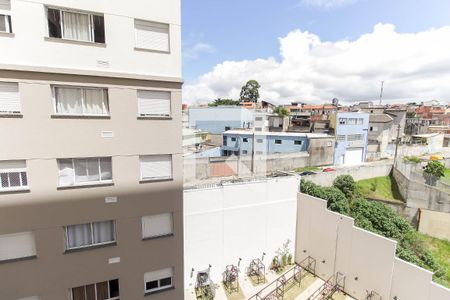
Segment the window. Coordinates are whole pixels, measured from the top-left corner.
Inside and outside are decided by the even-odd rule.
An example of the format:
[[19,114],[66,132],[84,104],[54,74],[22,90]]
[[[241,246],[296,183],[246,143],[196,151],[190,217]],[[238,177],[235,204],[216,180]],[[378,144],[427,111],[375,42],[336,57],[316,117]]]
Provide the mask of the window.
[[364,119],[362,118],[358,118],[357,121],[357,125],[362,125],[364,121]]
[[264,119],[261,117],[255,117],[255,121],[261,121]]
[[49,37],[88,42],[105,43],[105,35],[104,16],[100,14],[96,14],[88,12],[83,12],[66,9],[47,8],[48,27]]
[[24,190],[28,189],[28,184],[26,162],[24,161],[0,161],[0,192],[5,191],[9,191]]
[[356,125],[357,123],[357,118],[349,118],[347,124],[350,125]]
[[161,290],[168,289],[172,287],[173,287],[172,281],[173,273],[173,268],[168,268],[160,270],[146,273],[144,275],[145,290],[145,293],[150,293]]
[[137,90],[139,111],[140,116],[161,117],[170,117],[171,113],[171,93],[164,91],[153,91],[139,90],[138,92]]
[[11,16],[9,15],[0,14],[0,32],[11,33],[12,33],[12,29]]
[[225,127],[225,131],[227,131],[231,129],[231,127],[227,126]]
[[243,138],[243,142],[248,143],[248,138]]
[[295,140],[294,143],[296,145],[302,145],[302,140]]
[[59,179],[59,187],[90,185],[95,184],[112,183],[112,166],[111,157],[103,157],[99,158],[87,158],[65,159],[58,159]]
[[55,114],[68,115],[104,116],[109,115],[108,96],[107,89],[101,88],[73,87],[62,87],[56,86],[53,91],[55,102]]
[[242,154],[245,155],[249,152],[246,150],[242,150]]
[[257,132],[262,132],[262,128],[260,127],[256,127],[255,130]]
[[70,289],[70,293],[71,299],[69,300],[112,300],[119,299],[119,283],[118,279],[116,279],[107,281],[73,288]]
[[140,156],[140,162],[141,180],[153,180],[172,179],[172,155],[147,155],[145,156]]
[[172,213],[164,213],[166,214],[161,214],[149,216],[142,216],[142,238],[145,239],[171,235],[173,234],[173,217]]
[[346,140],[346,136],[344,135],[337,135],[336,139],[338,140],[336,141],[345,141]]
[[67,250],[84,248],[99,245],[109,244],[115,242],[115,221],[101,221],[103,222],[85,223],[87,224],[70,225],[65,227],[66,233],[66,248]]
[[263,151],[256,151],[257,156],[258,155],[262,155],[263,153]]
[[234,142],[236,141],[236,137],[231,137],[231,141]]
[[275,144],[282,144],[282,140],[280,140],[276,139],[275,142]]
[[257,143],[263,143],[263,139],[257,139]]
[[18,83],[0,82],[0,113],[13,114],[20,113],[21,107]]
[[169,24],[156,23],[147,21],[135,20],[135,31],[136,49],[142,49],[151,50],[165,52],[170,52],[169,29]]
[[347,124],[347,118],[339,118],[339,123],[340,125],[344,125]]
[[0,246],[1,244],[0,253],[0,261],[11,260],[36,256],[35,238],[33,232],[20,232],[22,233],[17,233],[0,235]]
[[376,126],[370,126],[370,131],[373,132],[371,131],[375,132],[379,130],[378,129]]
[[365,135],[359,134],[355,134],[351,135],[348,135],[347,138],[348,141],[362,141],[364,136]]

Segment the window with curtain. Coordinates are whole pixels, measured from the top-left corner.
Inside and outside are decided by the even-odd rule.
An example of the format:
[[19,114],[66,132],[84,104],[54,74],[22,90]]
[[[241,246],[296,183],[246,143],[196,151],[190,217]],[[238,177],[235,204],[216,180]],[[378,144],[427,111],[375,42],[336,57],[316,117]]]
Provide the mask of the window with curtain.
[[71,300],[119,300],[119,279],[115,279],[111,280],[83,286],[71,288],[70,291]]
[[145,293],[150,293],[166,289],[173,287],[172,279],[173,275],[173,268],[165,268],[167,269],[163,269],[151,272],[144,273]]
[[104,116],[109,115],[108,96],[107,89],[101,88],[69,87],[55,86],[54,88],[55,110],[56,114],[67,115]]
[[140,162],[141,180],[149,180],[172,179],[172,155],[150,155],[140,156]]
[[153,238],[158,237],[172,235],[173,233],[173,217],[172,213],[166,213],[162,214],[148,216],[142,216],[142,235],[143,239]]
[[166,117],[170,117],[171,113],[171,93],[166,91],[158,91],[138,90],[137,93],[138,99],[139,115],[142,116]]
[[72,225],[66,226],[66,250],[84,248],[93,246],[98,245],[107,244],[115,242],[115,221],[100,221],[102,222],[97,222],[82,224]]
[[21,113],[21,105],[20,100],[19,87],[18,83],[6,82],[0,82],[0,113],[12,114]]
[[139,20],[135,20],[135,32],[136,48],[141,49],[151,50],[165,52],[170,52],[170,36],[169,32],[170,27],[169,24],[156,23],[154,22]]
[[0,235],[0,261],[4,261],[35,256],[36,254],[35,238],[34,233],[30,232],[23,232],[19,233],[7,234]]
[[101,43],[105,43],[104,15],[99,14],[70,10],[70,9],[47,8],[47,16],[49,37],[59,38],[78,41]]
[[13,191],[25,189],[28,189],[28,183],[26,163],[24,160],[13,161],[11,160],[9,161],[0,161],[0,192],[5,191]]
[[99,158],[85,158],[63,159],[57,159],[58,166],[59,182],[60,187],[97,184],[108,183],[112,183],[112,164],[111,157],[103,157]]

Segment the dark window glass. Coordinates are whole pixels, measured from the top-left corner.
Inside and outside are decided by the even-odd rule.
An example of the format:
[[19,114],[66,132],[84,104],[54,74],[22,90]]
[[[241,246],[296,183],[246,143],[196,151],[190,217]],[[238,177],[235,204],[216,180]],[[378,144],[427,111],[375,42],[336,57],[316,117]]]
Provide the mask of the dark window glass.
[[97,300],[104,300],[109,299],[108,292],[108,282],[104,281],[106,282],[101,282],[96,284],[97,296]]
[[231,141],[235,142],[233,141],[236,141],[236,139],[237,138],[233,137],[232,136]]
[[9,187],[8,178],[8,173],[0,173],[1,185],[1,187],[5,188]]
[[158,280],[153,281],[147,282],[146,283],[146,290],[150,290],[158,288]]
[[96,300],[95,284],[90,284],[92,285],[87,285],[86,288],[86,299],[89,300]]
[[17,187],[21,185],[20,180],[20,173],[18,172],[13,172],[9,174],[10,180],[10,186],[13,187]]
[[26,172],[21,172],[22,185],[25,186],[27,186],[28,185]]
[[60,11],[58,10],[49,8],[48,11],[47,15],[48,17],[49,37],[53,37],[60,38],[62,37],[61,31],[60,18]]
[[248,142],[248,138],[243,138],[243,142]]
[[275,140],[275,144],[282,144],[282,141],[280,140]]
[[300,140],[295,140],[295,144],[297,145],[301,145],[302,143],[302,141]]
[[75,300],[86,300],[85,293],[85,287],[83,286],[81,287],[72,288],[72,299]]
[[109,286],[110,296],[111,298],[118,297],[119,297],[119,283],[118,279],[113,280],[109,281]]
[[169,278],[160,279],[160,287],[171,286],[172,282],[172,278],[171,277],[167,277]]
[[105,43],[105,35],[104,18],[103,16],[93,15],[94,31],[94,41],[97,43]]

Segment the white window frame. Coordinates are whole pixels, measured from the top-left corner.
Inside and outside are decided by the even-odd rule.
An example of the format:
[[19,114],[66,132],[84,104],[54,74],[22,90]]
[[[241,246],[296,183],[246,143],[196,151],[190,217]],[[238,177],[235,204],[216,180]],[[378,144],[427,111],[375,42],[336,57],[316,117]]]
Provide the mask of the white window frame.
[[[147,240],[165,237],[173,236],[174,234],[174,222],[173,213],[172,212],[168,213],[165,213],[154,215],[141,216],[141,236],[143,240]],[[152,218],[151,217],[162,215],[167,215],[165,214],[170,215],[170,219],[171,231],[170,233],[166,233],[149,236],[144,236],[144,218],[148,217]]]
[[347,135],[347,141],[353,142],[362,141],[363,141],[364,137],[364,135],[362,134],[349,134],[351,135]]
[[[138,109],[138,113],[140,117],[157,118],[165,118],[170,119],[172,115],[172,93],[173,92],[169,91],[151,90],[139,89],[135,92],[137,93]],[[167,114],[162,115],[160,114],[146,114],[141,111],[141,104],[139,99],[139,93],[140,91],[145,92],[159,92],[168,93],[169,95],[169,101],[168,99],[169,105],[169,113]]]
[[[165,277],[156,279],[149,281],[145,281],[144,279],[144,290],[145,294],[150,294],[159,291],[166,290],[170,289],[174,287],[173,281],[174,275],[174,269],[172,266],[172,275],[169,277]],[[147,290],[146,284],[148,283],[146,282],[151,282],[153,281],[157,281],[158,283],[158,287],[156,288],[151,289]],[[171,283],[170,285],[161,287],[161,280],[166,279],[169,278],[171,279]]]
[[[25,165],[25,167],[17,168],[0,169],[0,173],[3,174],[8,174],[8,183],[9,187],[3,188],[0,180],[0,193],[2,192],[19,191],[26,190],[30,189],[28,184],[29,180],[27,170],[26,161],[22,160],[17,160],[19,161],[23,161]],[[19,173],[20,186],[11,187],[10,184],[11,179],[10,178],[10,174],[12,173]],[[23,182],[22,173],[25,173],[27,184],[23,186]],[[0,163],[2,162],[4,161],[0,161]],[[3,162],[7,162],[9,161],[5,161]]]
[[22,106],[20,94],[20,86],[18,82],[14,82],[0,81],[0,85],[4,85],[8,86],[9,85],[12,87],[13,84],[15,89],[16,86],[17,88],[18,106],[18,110],[12,111],[1,111],[0,109],[0,115],[21,115],[22,111]]
[[[108,285],[108,297],[110,297],[106,300],[119,300],[120,298],[120,296],[111,298],[110,291],[110,281],[117,280],[119,285],[119,295],[120,293],[120,282],[118,278],[116,279],[108,280],[106,281]],[[80,287],[84,287],[85,293],[85,298],[87,298],[86,290],[86,286],[90,285],[94,285],[95,294],[95,298],[96,300],[98,296],[97,293],[97,284],[99,284],[102,282],[96,282],[98,283],[89,284],[81,286],[78,286]],[[73,300],[74,298],[73,293],[73,289],[78,287],[70,288],[69,292],[70,294],[70,300]]]
[[[99,117],[106,117],[110,116],[109,96],[109,92],[108,88],[100,87],[73,86],[67,85],[53,85],[52,88],[54,114],[60,116],[76,116]],[[102,90],[103,100],[107,110],[107,114],[91,114],[83,112],[82,114],[77,113],[66,113],[57,111],[57,94],[56,89],[59,88],[80,89],[81,99],[81,108],[84,112],[85,107],[85,103],[86,93],[87,90]]]
[[[112,162],[112,157],[90,157],[86,158],[74,158],[58,159],[58,187],[71,187],[84,186],[99,185],[113,183]],[[77,182],[76,180],[75,165],[75,160],[93,159],[97,159],[98,163],[99,176],[99,180],[97,181]],[[59,161],[62,160],[71,160],[72,164],[73,176],[73,184],[71,185],[61,185],[59,182]],[[100,160],[103,158],[110,158],[111,160],[111,179],[102,180],[101,175],[101,165]]]
[[[143,155],[139,156],[139,162],[140,176],[140,180],[143,182],[147,182],[165,180],[169,180],[173,179],[173,155],[171,154],[153,154],[151,155]],[[152,156],[168,156],[170,159],[170,165],[171,169],[170,172],[170,176],[163,176],[148,178],[150,177],[144,177],[143,175],[141,164],[141,158],[144,157],[150,157]]]
[[[116,229],[116,221],[114,220],[108,220],[104,221],[100,221],[87,223],[79,224],[68,225],[64,227],[65,233],[66,250],[70,250],[68,251],[80,249],[91,248],[104,245],[108,245],[113,244],[117,242]],[[90,231],[92,244],[76,247],[70,247],[69,244],[69,240],[68,229],[70,226],[85,225],[87,224],[91,225],[90,226]],[[114,239],[111,241],[99,243],[95,243],[94,240],[94,224],[98,223],[102,223],[100,222],[112,222],[113,226]]]
[[[171,53],[171,28],[170,24],[166,23],[156,22],[147,20],[139,19],[134,19],[134,29],[135,41],[134,45],[136,50],[141,50],[160,53]],[[144,26],[166,29],[167,27],[168,49],[169,50],[163,50],[148,48],[136,45],[138,44],[137,33],[137,26],[139,26],[146,27]]]
[[336,138],[337,141],[346,141],[346,136],[344,135],[337,135]]
[[[47,17],[48,9],[58,10],[60,15],[60,21],[61,39],[64,40],[81,42],[88,43],[95,43],[94,26],[94,22],[93,17],[94,15],[104,17],[104,15],[100,13],[97,13],[79,10],[67,8],[58,7],[54,6],[46,6],[46,15]],[[65,37],[64,26],[64,16],[63,12],[74,13],[82,15],[87,15],[89,20],[89,41],[72,39]],[[50,33],[47,25],[47,36],[50,37]]]

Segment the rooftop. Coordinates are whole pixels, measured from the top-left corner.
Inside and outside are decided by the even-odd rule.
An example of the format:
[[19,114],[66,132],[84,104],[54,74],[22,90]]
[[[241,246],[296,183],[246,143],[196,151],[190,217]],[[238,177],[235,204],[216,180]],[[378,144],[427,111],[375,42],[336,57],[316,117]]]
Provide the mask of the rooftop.
[[224,132],[224,134],[239,135],[252,135],[254,134],[258,136],[287,136],[298,137],[317,138],[332,138],[333,136],[328,134],[322,133],[309,133],[287,132],[255,132],[252,130],[246,129],[244,130],[229,130]]
[[393,120],[393,118],[386,114],[370,114],[369,117],[369,122],[374,123],[385,123],[392,122]]

